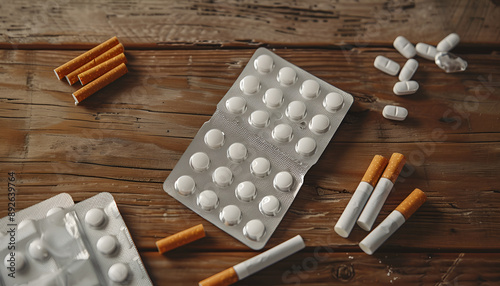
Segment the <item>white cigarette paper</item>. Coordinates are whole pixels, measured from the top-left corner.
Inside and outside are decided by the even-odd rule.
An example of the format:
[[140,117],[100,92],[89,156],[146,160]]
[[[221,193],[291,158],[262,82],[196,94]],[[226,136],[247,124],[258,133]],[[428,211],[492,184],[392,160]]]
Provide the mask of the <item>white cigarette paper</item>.
[[373,225],[389,194],[394,184],[389,180],[385,178],[381,178],[375,188],[367,203],[358,219],[357,223],[363,230],[370,231]]
[[395,210],[368,235],[359,243],[360,248],[367,254],[372,255],[392,234],[404,224],[405,220],[404,216],[399,212],[399,211]]

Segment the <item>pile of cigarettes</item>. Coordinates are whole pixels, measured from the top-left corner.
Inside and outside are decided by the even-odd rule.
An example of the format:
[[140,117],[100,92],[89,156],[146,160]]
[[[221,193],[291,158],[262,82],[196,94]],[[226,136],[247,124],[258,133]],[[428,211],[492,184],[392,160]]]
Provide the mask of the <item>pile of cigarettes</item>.
[[72,85],[79,81],[83,86],[72,94],[76,105],[88,97],[122,76],[128,72],[126,65],[127,60],[124,54],[124,46],[118,41],[117,37],[113,37],[90,50],[62,65],[55,69],[54,72],[59,80],[66,78],[67,82]]

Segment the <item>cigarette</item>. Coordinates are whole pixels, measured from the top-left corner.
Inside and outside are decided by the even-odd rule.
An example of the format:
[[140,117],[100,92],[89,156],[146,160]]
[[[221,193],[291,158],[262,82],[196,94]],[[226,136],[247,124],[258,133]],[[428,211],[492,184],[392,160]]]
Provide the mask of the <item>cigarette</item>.
[[388,160],[384,157],[379,155],[375,155],[363,177],[357,188],[343,212],[336,224],[334,228],[337,234],[347,239],[352,229],[372,192],[384,169],[388,165]]
[[81,84],[85,85],[90,82],[111,70],[116,67],[122,63],[127,63],[127,59],[123,53],[118,55],[104,62],[103,62],[92,68],[79,74],[77,76]]
[[91,60],[102,54],[108,50],[115,46],[119,43],[116,36],[112,38],[75,58],[53,70],[59,80],[60,80],[73,71],[82,66]]
[[375,188],[358,219],[357,223],[363,230],[370,231],[391,190],[405,163],[405,157],[399,153],[393,153],[388,164]]
[[372,255],[394,232],[401,227],[418,208],[425,202],[427,198],[424,192],[417,188],[381,223],[368,235],[359,243],[360,248],[367,254]]
[[199,286],[225,286],[230,285],[251,275],[291,255],[304,248],[305,248],[305,244],[301,236],[298,235],[262,253],[236,265],[210,277],[200,282],[199,281]]
[[156,241],[156,245],[160,254],[162,254],[176,248],[187,244],[202,238],[205,237],[204,225],[200,224],[195,226],[177,233],[172,235]]
[[78,81],[78,75],[104,62],[124,52],[124,48],[122,44],[120,43],[115,46],[109,50],[100,55],[94,59],[91,60],[82,66],[73,71],[67,75],[65,76],[69,84],[72,85]]
[[127,67],[123,63],[108,72],[97,79],[79,89],[72,94],[75,101],[75,105],[77,105],[82,101],[88,97],[101,89],[107,85],[114,81],[128,72]]

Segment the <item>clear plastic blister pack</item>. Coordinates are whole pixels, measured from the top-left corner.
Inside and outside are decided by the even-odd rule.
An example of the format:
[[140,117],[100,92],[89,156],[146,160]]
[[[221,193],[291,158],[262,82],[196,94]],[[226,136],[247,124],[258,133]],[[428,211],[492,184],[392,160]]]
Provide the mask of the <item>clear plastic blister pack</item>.
[[[61,194],[40,203],[18,212],[16,216],[17,227],[9,222],[9,216],[0,220],[0,230],[3,235],[0,239],[0,256],[3,260],[4,266],[0,268],[2,285],[49,285],[53,286],[80,285],[133,285],[141,286],[152,285],[136,248],[111,194],[103,192],[75,205],[69,194]],[[14,229],[16,233],[13,249],[9,233]]]
[[317,161],[335,133],[353,102],[352,96],[303,70],[264,48],[258,48],[236,81],[219,103],[215,112],[209,121],[205,122],[173,170],[164,183],[164,191],[215,225],[251,248],[257,250],[263,248],[291,205],[301,186],[306,173]]

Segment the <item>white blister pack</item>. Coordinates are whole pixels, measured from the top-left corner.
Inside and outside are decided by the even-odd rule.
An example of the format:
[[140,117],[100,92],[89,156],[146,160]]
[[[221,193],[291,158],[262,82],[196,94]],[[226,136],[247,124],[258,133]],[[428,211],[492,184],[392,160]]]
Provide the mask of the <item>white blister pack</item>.
[[[53,286],[80,285],[129,285],[146,286],[152,284],[114,200],[111,194],[103,192],[75,205],[69,194],[61,194],[16,213],[17,225],[12,223],[7,216],[0,221],[0,230],[3,235],[0,239],[0,256],[3,260],[4,266],[0,268],[1,280],[2,285],[49,285]],[[9,234],[13,230],[16,234],[13,244]]]
[[301,186],[306,173],[317,161],[335,133],[353,102],[352,96],[303,70],[264,48],[258,48],[236,81],[219,103],[211,119],[204,123],[191,143],[164,183],[164,191],[215,225],[251,248],[257,250],[263,248],[291,205]]

